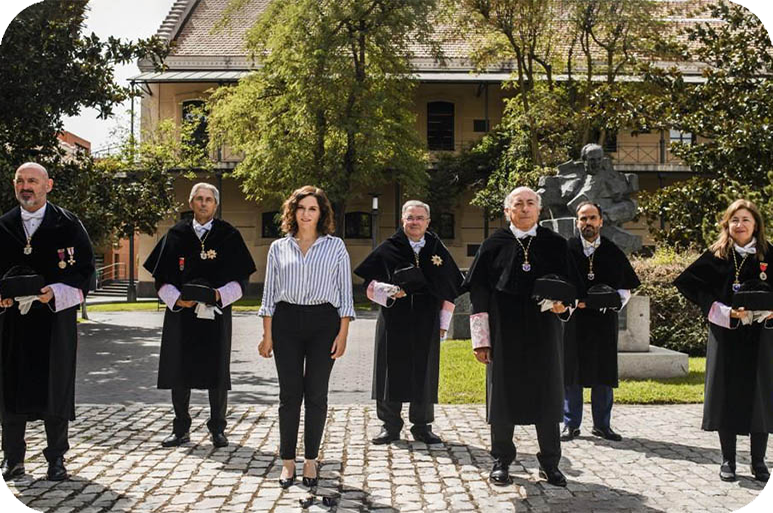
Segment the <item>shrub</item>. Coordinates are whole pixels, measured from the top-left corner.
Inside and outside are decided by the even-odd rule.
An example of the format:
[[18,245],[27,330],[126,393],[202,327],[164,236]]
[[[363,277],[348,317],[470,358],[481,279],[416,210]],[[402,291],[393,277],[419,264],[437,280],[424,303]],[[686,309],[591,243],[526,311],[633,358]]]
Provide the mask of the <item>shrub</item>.
[[692,252],[679,253],[671,249],[658,249],[652,257],[645,258],[633,257],[632,264],[642,283],[636,293],[650,297],[650,344],[686,353],[692,356],[706,356],[707,321],[699,308],[685,299],[673,285],[674,279],[691,263],[700,255]]

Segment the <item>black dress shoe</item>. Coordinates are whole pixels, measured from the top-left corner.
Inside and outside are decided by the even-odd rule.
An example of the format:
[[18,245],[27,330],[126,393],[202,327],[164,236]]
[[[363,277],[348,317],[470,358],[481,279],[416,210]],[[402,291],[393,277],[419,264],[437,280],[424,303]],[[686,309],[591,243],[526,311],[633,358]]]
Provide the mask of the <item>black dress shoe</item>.
[[287,478],[279,478],[279,483],[281,488],[286,489],[293,485],[296,478],[296,474],[294,469],[292,476],[291,476]]
[[592,434],[603,438],[612,441],[622,441],[622,436],[616,433],[609,427],[603,428],[599,428],[594,426],[592,430]]
[[557,467],[546,469],[540,467],[539,472],[539,476],[544,479],[546,479],[549,484],[560,487],[567,487],[567,481],[565,477],[561,471]]
[[62,457],[59,457],[52,461],[48,463],[47,479],[51,481],[62,481],[68,478],[67,472],[64,465],[64,461]]
[[162,441],[162,447],[176,447],[181,445],[190,441],[190,436],[187,432],[181,435],[178,435],[174,433]]
[[5,481],[9,481],[17,477],[22,477],[25,473],[24,462],[12,463],[8,460],[4,459],[0,465],[0,469],[2,472],[2,477]]
[[410,430],[413,436],[416,441],[423,442],[427,444],[438,444],[443,443],[442,439],[433,433],[430,428],[423,428],[416,430]]
[[565,425],[562,431],[560,439],[563,441],[570,441],[575,438],[580,436],[581,432],[579,428],[575,428]]
[[303,485],[310,488],[314,488],[318,485],[319,477],[319,462],[315,462],[315,477],[308,477],[304,475],[302,478]]
[[372,443],[377,445],[386,444],[399,440],[400,437],[399,432],[391,432],[385,428],[382,428],[379,434],[375,437],[371,439]]
[[719,476],[722,481],[736,481],[736,465],[735,461],[724,460],[720,468]]
[[218,433],[212,433],[211,437],[214,446],[219,448],[220,447],[226,447],[229,443],[226,437],[222,431]]
[[770,472],[764,462],[753,462],[751,466],[751,470],[752,474],[756,480],[764,482],[768,481],[770,476]]
[[501,461],[497,460],[494,464],[492,471],[490,472],[489,479],[492,484],[499,486],[504,486],[509,485],[513,483],[513,479],[509,474],[509,463],[505,463]]

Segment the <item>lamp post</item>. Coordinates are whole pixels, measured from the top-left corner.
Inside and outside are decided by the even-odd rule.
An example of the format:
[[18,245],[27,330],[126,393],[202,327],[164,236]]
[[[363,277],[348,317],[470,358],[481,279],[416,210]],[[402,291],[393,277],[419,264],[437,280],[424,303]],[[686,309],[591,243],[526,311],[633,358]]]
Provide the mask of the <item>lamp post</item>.
[[378,218],[379,198],[379,194],[375,193],[370,193],[372,200],[371,222],[372,242],[372,248],[374,249],[377,247],[379,234],[378,233]]

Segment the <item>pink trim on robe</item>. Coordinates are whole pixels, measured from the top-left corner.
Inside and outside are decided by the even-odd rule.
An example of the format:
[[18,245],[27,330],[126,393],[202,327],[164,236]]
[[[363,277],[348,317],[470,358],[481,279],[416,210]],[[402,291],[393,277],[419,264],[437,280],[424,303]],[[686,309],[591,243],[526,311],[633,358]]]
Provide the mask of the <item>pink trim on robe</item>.
[[717,301],[712,304],[708,317],[709,321],[718,326],[730,329],[731,327],[731,320],[730,315],[731,311],[731,307]]
[[470,316],[470,323],[472,343],[473,349],[491,347],[490,338],[489,315],[487,312],[481,312]]
[[159,288],[158,293],[159,298],[163,301],[170,310],[175,311],[176,302],[180,298],[181,292],[173,285],[169,284],[165,284]]
[[241,287],[238,282],[232,281],[217,289],[220,294],[220,299],[222,307],[226,307],[240,299],[243,295]]
[[455,308],[455,304],[448,301],[444,301],[440,313],[440,330],[448,330],[451,322],[453,313]]
[[59,312],[80,304],[84,301],[82,290],[62,283],[54,283],[49,285],[54,295],[54,312]]

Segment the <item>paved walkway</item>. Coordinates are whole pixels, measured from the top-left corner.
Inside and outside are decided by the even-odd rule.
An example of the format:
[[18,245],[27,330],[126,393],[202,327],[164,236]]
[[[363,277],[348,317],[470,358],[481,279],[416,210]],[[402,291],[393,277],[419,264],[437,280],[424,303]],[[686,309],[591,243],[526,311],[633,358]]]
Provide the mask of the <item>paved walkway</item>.
[[[700,405],[658,407],[620,406],[616,409],[616,426],[627,438],[616,444],[587,435],[563,446],[562,468],[570,480],[567,489],[551,487],[537,477],[536,443],[533,428],[517,428],[518,458],[511,468],[516,484],[506,487],[492,487],[486,479],[492,461],[487,453],[489,439],[482,406],[438,406],[435,428],[447,441],[436,447],[405,440],[390,446],[373,446],[366,441],[379,427],[372,405],[334,406],[330,409],[323,449],[320,493],[340,498],[335,511],[431,511],[670,512],[728,512],[745,505],[760,493],[761,485],[748,476],[748,438],[739,443],[739,482],[723,483],[716,477],[720,460],[716,435],[699,431]],[[39,422],[28,431],[28,477],[9,484],[14,494],[27,505],[42,512],[249,511],[271,512],[302,511],[298,501],[308,496],[308,490],[299,484],[285,491],[279,488],[278,429],[276,406],[233,406],[229,412],[230,447],[213,450],[205,428],[207,410],[194,406],[193,443],[176,449],[161,449],[160,442],[171,430],[172,417],[167,406],[136,405],[124,406],[91,405],[78,407],[78,420],[71,425],[71,445],[67,461],[72,480],[57,484],[43,480],[46,467],[41,452],[45,441]],[[319,502],[311,511],[327,510]]]
[[[717,475],[720,458],[716,434],[700,431],[701,406],[615,406],[614,426],[626,439],[616,444],[590,436],[585,425],[583,438],[563,444],[562,468],[569,480],[568,489],[553,488],[537,478],[536,435],[530,426],[516,429],[519,456],[511,468],[516,484],[502,488],[490,486],[486,480],[492,461],[487,451],[490,443],[483,405],[437,406],[434,428],[447,442],[435,447],[407,440],[388,446],[372,446],[367,440],[380,429],[370,397],[374,320],[368,313],[353,324],[347,354],[335,366],[331,383],[331,404],[322,452],[321,493],[340,498],[334,511],[428,511],[673,512],[730,512],[751,502],[763,487],[748,476],[748,438],[739,438],[739,482],[722,484]],[[194,394],[192,444],[177,449],[162,449],[159,442],[171,432],[172,416],[168,392],[155,389],[162,312],[115,313],[92,313],[98,323],[82,325],[78,359],[77,420],[71,424],[71,449],[66,458],[72,480],[57,484],[45,481],[44,434],[40,421],[28,427],[27,477],[9,485],[20,501],[39,511],[62,513],[134,512],[139,511],[182,512],[302,511],[298,501],[309,495],[300,484],[284,492],[277,484],[279,472],[276,374],[273,361],[258,357],[256,349],[261,324],[254,313],[235,313],[232,364],[234,389],[231,393],[227,432],[231,446],[213,450],[206,431],[206,394]],[[310,511],[326,511],[319,501]]]

